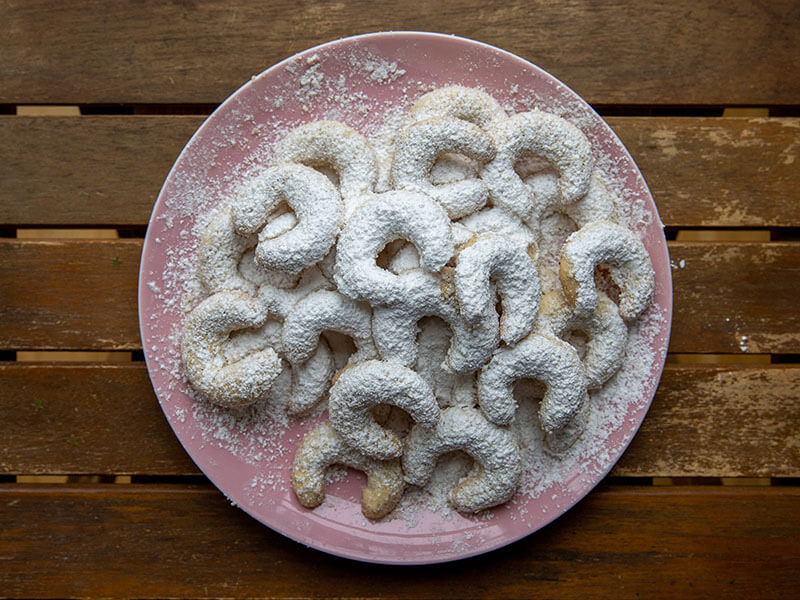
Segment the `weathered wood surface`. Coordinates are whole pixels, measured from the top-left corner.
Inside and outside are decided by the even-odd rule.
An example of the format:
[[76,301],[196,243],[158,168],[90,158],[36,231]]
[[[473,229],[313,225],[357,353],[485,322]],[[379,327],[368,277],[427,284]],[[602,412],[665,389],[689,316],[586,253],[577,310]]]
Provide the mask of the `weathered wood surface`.
[[[143,364],[115,365],[40,365],[10,363],[0,366],[0,422],[4,423],[0,438],[4,450],[0,462],[0,472],[11,474],[141,474],[174,475],[198,473],[168,425],[157,402]],[[638,434],[611,474],[618,476],[729,476],[800,477],[800,410],[796,392],[800,387],[800,367],[733,368],[667,366],[653,404]]]
[[[68,118],[42,117],[0,117],[0,210],[0,225],[15,226],[57,225],[146,226],[158,191],[181,149],[204,119],[190,116],[110,117]],[[608,121],[639,165],[653,193],[662,220],[667,226],[734,227],[800,227],[800,213],[797,209],[796,191],[800,186],[800,118],[747,119],[739,118],[612,117]]]
[[212,1],[116,3],[99,8],[87,0],[55,4],[41,0],[8,0],[0,5],[0,23],[4,24],[4,50],[0,56],[0,103],[152,103],[221,102],[253,74],[300,50],[344,36],[380,30],[423,30],[455,34],[496,45],[535,63],[567,83],[591,103],[658,104],[796,104],[800,95],[798,71],[800,6],[792,0],[777,0],[768,3],[672,2],[553,2],[516,0],[489,4],[475,0],[458,0],[448,3],[400,3],[370,0],[330,3],[308,1],[253,3],[240,0],[221,4]]
[[[70,349],[125,350],[140,348],[136,291],[142,240],[93,241],[24,241],[0,239],[0,281],[9,282],[0,288],[0,349]],[[796,284],[800,269],[800,244],[791,242],[747,243],[708,243],[672,242],[669,246],[674,268],[674,311],[670,350],[674,352],[735,353],[800,353],[800,311],[796,310]]]
[[142,244],[141,240],[127,240],[100,242],[63,241],[45,241],[29,242],[1,239],[0,244],[0,333],[0,348],[9,349],[43,348],[130,349],[140,348],[137,311],[137,288],[138,268]]
[[48,597],[273,597],[500,598],[538,597],[625,598],[790,598],[800,593],[796,569],[800,558],[798,505],[799,489],[765,489],[600,487],[550,527],[488,555],[443,565],[403,568],[373,565],[368,568],[303,547],[263,527],[232,506],[215,489],[170,486],[26,487],[0,485],[0,556],[0,575],[4,596],[11,598]]

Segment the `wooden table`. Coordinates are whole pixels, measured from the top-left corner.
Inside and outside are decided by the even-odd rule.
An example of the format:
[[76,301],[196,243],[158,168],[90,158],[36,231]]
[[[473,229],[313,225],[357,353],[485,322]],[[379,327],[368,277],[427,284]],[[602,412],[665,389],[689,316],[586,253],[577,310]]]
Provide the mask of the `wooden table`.
[[[314,596],[391,597],[797,597],[800,592],[800,310],[800,118],[800,4],[792,0],[766,2],[523,2],[284,2],[55,2],[0,1],[0,388],[0,596],[17,598]],[[156,193],[178,153],[205,115],[252,74],[301,49],[345,35],[388,29],[443,31],[477,39],[522,55],[565,81],[603,114],[640,164],[666,225],[673,265],[675,312],[668,365],[645,425],[607,480],[565,516],[536,534],[489,555],[440,566],[409,568],[377,567],[334,558],[286,540],[230,506],[189,460],[166,423],[148,381],[137,326],[136,281],[142,240]]]

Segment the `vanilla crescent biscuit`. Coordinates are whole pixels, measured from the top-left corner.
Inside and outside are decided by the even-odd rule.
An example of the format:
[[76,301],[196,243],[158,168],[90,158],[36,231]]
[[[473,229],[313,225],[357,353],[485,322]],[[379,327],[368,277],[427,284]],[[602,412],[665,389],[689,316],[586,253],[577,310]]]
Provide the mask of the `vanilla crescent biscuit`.
[[259,302],[241,292],[231,291],[217,293],[204,300],[189,315],[184,325],[182,344],[182,358],[189,380],[195,389],[219,406],[228,407],[245,406],[254,402],[267,392],[282,370],[281,360],[272,348],[255,352],[233,362],[226,363],[223,356],[223,346],[231,333],[238,330],[262,326],[268,317]]
[[527,113],[520,113],[494,125],[490,131],[496,143],[497,153],[496,158],[484,167],[481,176],[488,186],[494,205],[511,211],[526,220],[534,209],[530,190],[515,170],[515,165],[521,157],[531,154],[551,162],[559,175],[559,187],[561,195],[567,204],[575,201],[587,192],[593,167],[593,160],[590,142],[578,128],[564,119],[552,114],[535,110]]
[[396,188],[422,192],[431,196],[444,207],[451,219],[457,219],[472,213],[485,205],[488,199],[488,189],[484,181],[474,178],[436,185],[430,181],[430,173],[438,158],[445,153],[457,153],[462,154],[480,163],[486,163],[495,157],[494,145],[491,137],[477,126],[462,120],[450,117],[435,117],[414,123],[408,127],[397,137],[391,171],[392,179]]
[[489,360],[499,343],[498,319],[481,319],[474,325],[467,322],[460,312],[454,291],[449,291],[453,282],[419,269],[413,269],[402,274],[409,287],[404,301],[390,306],[376,307],[373,311],[373,339],[382,358],[410,366],[417,360],[416,323],[425,316],[438,316],[450,325],[452,336],[444,366],[446,370],[457,372],[471,372],[478,369]]
[[[419,259],[419,255],[414,245],[408,242],[404,242],[397,247],[389,261],[388,270],[395,274],[400,274],[406,271],[420,267]],[[475,234],[469,229],[460,223],[456,222],[451,223],[451,233],[454,245],[457,249],[473,241]]]
[[534,260],[524,249],[504,238],[493,236],[484,236],[457,253],[454,282],[457,296],[462,313],[470,323],[477,324],[480,320],[497,318],[495,308],[496,301],[493,281],[501,301],[502,312],[499,323],[500,338],[513,345],[529,333],[537,316],[541,295],[539,276]]
[[529,186],[534,198],[534,208],[531,216],[526,221],[530,227],[538,229],[542,219],[554,212],[560,212],[566,215],[580,228],[594,221],[601,220],[617,221],[617,210],[616,201],[613,195],[602,182],[597,174],[593,173],[587,193],[580,198],[570,203],[564,203],[558,188],[558,177],[553,173],[548,172],[534,175],[525,179],[525,183]]
[[456,118],[472,123],[482,128],[486,128],[507,118],[507,114],[496,100],[490,95],[476,88],[471,88],[455,85],[437,89],[422,96],[411,109],[411,118],[415,121],[444,116]]
[[293,308],[289,310],[284,322],[283,335],[283,345],[287,358],[294,364],[301,363],[309,358],[317,346],[321,332],[328,330],[336,331],[352,337],[357,347],[357,354],[350,360],[362,360],[374,358],[377,354],[373,342],[371,328],[371,312],[368,306],[353,300],[335,291],[319,290],[312,293],[297,302]]
[[252,296],[255,292],[255,285],[244,277],[239,270],[239,264],[244,254],[257,243],[254,235],[240,235],[234,230],[231,209],[227,207],[220,211],[208,224],[199,244],[197,254],[197,271],[199,278],[203,285],[210,294],[228,290],[240,290]]
[[489,420],[499,425],[504,425],[512,422],[517,406],[513,393],[514,382],[522,378],[534,378],[544,383],[547,389],[540,405],[539,414],[542,427],[545,432],[550,433],[566,427],[579,411],[587,394],[586,378],[580,358],[573,347],[557,338],[540,334],[531,334],[513,347],[499,349],[485,368],[481,372],[478,379],[478,392],[480,408]]
[[277,164],[298,163],[317,168],[326,168],[334,171],[338,177],[339,191],[345,206],[345,219],[348,219],[363,197],[372,193],[377,179],[377,163],[374,151],[365,137],[343,123],[323,120],[308,123],[294,129],[276,145],[273,161]]
[[[327,254],[333,245],[340,230],[343,217],[343,207],[337,191],[327,177],[311,168],[301,165],[287,165],[282,167],[267,169],[248,179],[237,192],[232,207],[233,225],[239,234],[259,234],[255,254],[257,262],[265,267],[293,273],[318,262]],[[284,199],[294,212],[297,224],[286,231],[284,223],[279,227],[268,224],[269,215]],[[278,218],[282,221],[288,219],[282,215]]]
[[323,397],[326,393],[335,369],[333,357],[330,348],[324,339],[320,339],[314,351],[308,359],[300,364],[292,365],[292,382],[291,389],[287,404],[287,413],[293,416],[301,415],[311,410]]
[[325,422],[305,435],[295,454],[292,471],[292,485],[299,502],[307,508],[314,508],[322,503],[325,497],[325,471],[330,465],[341,464],[365,472],[367,476],[367,483],[362,495],[362,511],[369,519],[379,519],[390,513],[397,505],[405,489],[400,460],[380,461],[365,456],[346,444],[342,437],[336,433],[330,423]]
[[513,496],[518,487],[522,471],[519,449],[512,433],[487,421],[478,410],[458,407],[451,407],[442,411],[439,421],[434,429],[426,429],[415,425],[406,439],[406,447],[402,460],[406,481],[414,485],[423,486],[429,481],[439,457],[445,453],[461,450],[472,456],[475,461],[473,469],[457,483],[450,493],[451,501],[456,509],[462,512],[473,513],[505,502]]
[[270,314],[284,320],[290,311],[299,301],[315,291],[332,289],[333,285],[324,276],[318,267],[314,266],[303,271],[295,280],[295,284],[289,287],[277,284],[285,282],[278,281],[274,283],[271,278],[260,285],[256,296]]
[[564,295],[579,316],[588,316],[596,310],[598,297],[594,275],[597,265],[607,265],[611,277],[620,289],[619,314],[626,320],[636,319],[650,305],[654,291],[654,272],[648,253],[639,237],[627,228],[608,221],[597,221],[587,225],[569,236],[562,250],[559,273]]
[[[246,251],[242,256],[238,266],[238,273],[255,286],[256,292],[261,286],[266,285],[284,289],[289,289],[295,287],[302,278],[303,272],[290,274],[285,272],[271,269],[266,269],[256,262],[254,247]],[[257,241],[254,235],[253,241],[254,245]]]
[[504,238],[526,249],[536,243],[536,237],[529,227],[515,214],[499,208],[491,207],[476,212],[459,221],[459,225],[476,234],[493,235]]
[[375,360],[369,360],[343,368],[331,388],[329,396],[329,414],[332,425],[348,444],[370,457],[382,460],[399,457],[403,450],[402,440],[394,432],[379,425],[370,413],[372,407],[382,404],[390,404],[407,411],[413,420],[425,427],[433,427],[439,419],[439,407],[428,384],[414,371],[397,363]]
[[579,317],[573,310],[559,290],[554,290],[545,295],[542,299],[539,321],[542,332],[549,332],[562,339],[568,333],[575,330],[584,332],[588,338],[583,359],[588,389],[598,389],[612,376],[617,372],[624,362],[628,330],[624,320],[620,317],[617,305],[604,293],[600,291],[597,309],[587,317]]
[[338,242],[334,278],[341,292],[355,299],[368,301],[371,305],[386,305],[401,302],[408,294],[408,285],[403,275],[398,276],[378,266],[375,262],[379,252],[391,241],[402,238],[412,242],[418,251],[421,266],[428,271],[438,272],[452,256],[454,251],[449,219],[444,210],[431,198],[421,193],[406,191],[394,191],[373,196],[360,207],[343,229]]
[[419,321],[419,333],[417,339],[418,354],[414,368],[430,386],[441,408],[456,405],[463,406],[475,406],[477,402],[474,373],[456,373],[446,370],[442,366],[446,359],[452,336],[449,325],[438,318],[430,318]]

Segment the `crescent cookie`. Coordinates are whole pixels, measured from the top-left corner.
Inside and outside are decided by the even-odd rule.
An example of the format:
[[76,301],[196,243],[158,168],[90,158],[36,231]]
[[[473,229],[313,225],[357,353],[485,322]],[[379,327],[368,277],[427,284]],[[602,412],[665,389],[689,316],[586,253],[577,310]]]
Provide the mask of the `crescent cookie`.
[[437,117],[451,117],[463,120],[483,128],[487,128],[494,124],[507,118],[507,114],[493,97],[478,89],[455,85],[437,89],[422,96],[411,109],[411,118],[415,121]]
[[325,472],[328,467],[337,464],[344,465],[365,472],[367,476],[367,482],[362,495],[362,513],[370,519],[379,519],[390,513],[397,505],[405,489],[405,484],[399,460],[379,461],[365,456],[346,444],[329,423],[325,422],[305,435],[295,454],[292,471],[292,485],[299,503],[308,508],[314,508],[322,503],[325,497]]
[[382,460],[399,457],[403,450],[402,440],[395,433],[380,426],[370,413],[370,408],[382,404],[390,404],[407,411],[413,420],[429,428],[434,426],[438,420],[440,411],[429,385],[413,370],[395,363],[376,360],[370,360],[344,368],[340,373],[329,393],[329,414],[332,425],[347,443],[368,456]]
[[283,345],[287,358],[294,364],[301,363],[309,358],[317,346],[322,331],[331,330],[350,336],[355,342],[358,351],[355,360],[374,358],[377,354],[372,340],[371,323],[372,314],[369,308],[363,304],[355,301],[335,291],[320,290],[310,294],[299,301],[288,313],[284,322],[283,337]]
[[497,319],[495,310],[496,296],[492,283],[494,282],[501,300],[502,312],[499,323],[500,338],[512,346],[530,332],[538,312],[541,295],[539,276],[534,260],[525,249],[502,237],[488,236],[480,238],[457,254],[455,272],[455,288],[461,311],[470,323],[477,324],[480,320]]
[[325,340],[320,339],[312,355],[303,363],[292,365],[292,381],[291,390],[287,404],[287,412],[293,416],[301,415],[311,410],[325,395],[335,370],[333,357],[330,349]]
[[[259,234],[255,254],[257,262],[265,267],[293,273],[318,262],[329,252],[339,234],[343,217],[343,207],[335,187],[323,174],[303,165],[287,165],[282,167],[268,169],[249,179],[239,189],[232,207],[233,225],[239,234]],[[280,215],[280,226],[268,224],[269,215],[284,200],[294,212],[297,224],[286,230],[287,217]]]
[[440,407],[457,405],[464,406],[473,406],[477,404],[476,390],[474,389],[475,377],[473,373],[456,373],[446,370],[442,366],[446,359],[452,336],[449,326],[437,317],[420,320],[417,341],[418,355],[414,368],[430,386]]
[[239,264],[247,250],[255,245],[256,241],[255,236],[241,235],[234,230],[230,208],[225,208],[208,224],[200,242],[197,253],[197,270],[200,281],[210,294],[222,291],[239,290],[253,296],[255,292],[255,285],[246,279],[239,271]]
[[294,286],[290,287],[285,287],[269,282],[263,283],[259,288],[257,295],[259,300],[270,314],[284,320],[295,305],[301,300],[316,291],[329,289],[333,286],[324,276],[316,265],[302,272]]
[[534,199],[534,207],[532,218],[527,219],[528,224],[533,226],[553,212],[560,212],[568,216],[579,228],[598,220],[617,221],[617,210],[615,198],[596,174],[592,175],[588,191],[584,196],[570,203],[564,203],[558,188],[558,177],[554,174],[549,172],[536,174],[524,180],[530,189]]
[[455,508],[461,512],[472,513],[506,502],[513,496],[518,487],[522,471],[519,449],[512,433],[487,421],[479,411],[469,408],[451,407],[442,411],[440,419],[435,428],[431,430],[415,425],[406,439],[406,449],[402,459],[406,482],[423,487],[430,479],[439,456],[457,450],[464,451],[476,460],[473,469],[457,483],[450,493],[450,499]]
[[431,171],[438,158],[445,153],[457,153],[462,154],[480,163],[486,163],[495,157],[494,145],[491,137],[477,126],[462,120],[450,117],[435,117],[414,123],[408,127],[397,137],[391,171],[392,179],[396,188],[422,192],[432,196],[447,212],[450,218],[455,219],[468,215],[484,206],[488,199],[488,188],[484,182],[476,178],[435,185],[430,180]]
[[334,278],[341,292],[355,299],[368,301],[371,305],[388,305],[403,301],[408,295],[408,285],[404,278],[376,265],[377,254],[391,241],[402,238],[412,242],[418,251],[421,266],[428,271],[437,272],[449,261],[454,251],[449,219],[444,210],[433,200],[424,194],[406,191],[395,191],[373,196],[362,205],[344,227],[338,242]]
[[562,197],[568,203],[575,201],[587,192],[593,167],[593,160],[590,142],[579,129],[564,119],[552,114],[535,110],[527,113],[520,113],[494,125],[490,131],[495,140],[497,148],[497,157],[483,168],[482,177],[489,187],[494,205],[513,212],[523,219],[529,217],[533,209],[533,203],[530,191],[515,170],[515,165],[520,158],[526,155],[534,155],[550,162],[559,174],[559,189]]
[[624,320],[620,317],[617,305],[604,293],[600,291],[597,309],[587,317],[577,316],[560,291],[556,290],[545,295],[542,300],[541,313],[539,318],[542,330],[550,332],[560,338],[575,330],[583,332],[587,335],[588,339],[582,361],[584,366],[588,389],[598,389],[612,376],[617,372],[624,362],[628,330]]
[[504,348],[497,351],[490,362],[481,372],[478,379],[478,393],[480,408],[490,421],[499,425],[506,425],[512,421],[517,407],[513,394],[514,383],[521,378],[532,378],[541,381],[547,388],[540,405],[539,414],[542,427],[545,432],[550,433],[566,427],[579,411],[587,394],[587,386],[582,363],[575,349],[570,345],[557,338],[540,334],[531,334],[512,348]]
[[339,192],[345,205],[345,219],[349,218],[362,197],[373,192],[378,173],[375,153],[366,138],[342,122],[322,120],[305,124],[292,130],[276,147],[274,157],[275,165],[298,163],[311,167],[333,170],[338,178]]
[[620,288],[619,314],[626,320],[636,319],[650,305],[654,291],[654,273],[649,256],[640,238],[625,227],[606,221],[596,221],[571,234],[562,248],[559,274],[565,297],[580,317],[590,315],[597,309],[598,297],[594,276],[597,265],[606,265],[613,280]]
[[498,319],[482,319],[473,325],[466,321],[459,310],[451,282],[419,269],[413,269],[404,273],[403,277],[409,286],[405,300],[390,306],[375,308],[373,312],[373,338],[378,351],[383,358],[408,366],[413,365],[417,359],[416,324],[422,317],[437,316],[447,322],[453,332],[444,366],[446,370],[457,372],[474,372],[487,362],[499,343]]
[[271,386],[282,370],[281,360],[272,348],[255,352],[233,362],[226,363],[223,354],[223,346],[231,333],[238,330],[264,325],[268,315],[257,301],[240,292],[232,291],[218,293],[207,298],[190,313],[184,325],[182,344],[182,358],[189,380],[194,388],[214,403],[223,407],[245,406],[258,400]]
[[493,207],[481,210],[459,221],[460,225],[475,234],[482,235],[493,235],[507,239],[522,247],[527,248],[536,243],[536,238],[530,228],[516,215],[500,208]]

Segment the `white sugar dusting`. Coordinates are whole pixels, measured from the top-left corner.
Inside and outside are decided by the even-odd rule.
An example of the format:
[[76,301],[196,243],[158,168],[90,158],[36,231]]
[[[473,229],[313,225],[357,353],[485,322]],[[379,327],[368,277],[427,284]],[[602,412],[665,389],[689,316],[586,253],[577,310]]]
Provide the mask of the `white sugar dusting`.
[[[291,491],[291,459],[302,438],[295,425],[300,421],[306,431],[324,418],[327,398],[299,421],[286,415],[293,384],[292,366],[283,359],[281,373],[267,395],[252,406],[238,409],[220,409],[199,396],[188,383],[180,355],[184,317],[209,295],[198,277],[198,247],[210,223],[217,217],[242,179],[273,160],[273,148],[297,125],[323,119],[343,122],[368,139],[378,161],[373,190],[380,193],[392,188],[391,164],[396,137],[408,121],[409,107],[434,86],[429,82],[412,80],[403,65],[362,50],[347,58],[348,67],[332,77],[324,68],[330,58],[323,52],[288,62],[285,68],[290,76],[268,92],[255,113],[233,102],[227,117],[183,154],[181,168],[173,173],[160,216],[151,225],[150,240],[165,248],[161,271],[144,273],[144,281],[159,310],[149,315],[148,368],[164,375],[167,383],[157,389],[161,403],[176,422],[200,424],[201,445],[224,449],[240,462],[258,467],[244,495],[254,504],[268,503],[272,493]],[[587,427],[567,451],[555,455],[546,445],[538,411],[542,387],[523,380],[514,388],[519,407],[509,428],[517,440],[524,468],[519,489],[506,507],[513,520],[534,525],[528,506],[541,506],[542,512],[571,504],[557,491],[562,484],[587,489],[603,476],[630,441],[628,421],[637,422],[648,405],[653,365],[662,365],[664,357],[652,349],[666,324],[666,313],[653,304],[629,328],[625,360],[621,369],[599,390],[591,391]],[[593,115],[565,89],[547,98],[511,81],[505,90],[489,90],[509,114],[538,109],[560,116],[579,128],[592,144],[595,173],[616,200],[618,223],[642,237],[653,215],[632,189],[636,181],[625,179],[623,167],[602,145]],[[430,317],[421,322],[420,353],[414,366],[432,389],[441,408],[474,406],[477,396],[474,377],[454,374],[438,367],[444,359],[450,339],[448,326],[440,318]],[[423,511],[434,511],[445,521],[465,517],[452,509],[450,490],[473,468],[473,460],[461,451],[443,455],[425,487],[409,487],[387,521],[402,520],[410,530],[420,525]],[[578,226],[558,210],[539,223],[538,257],[543,291],[555,289],[562,245]],[[226,363],[281,342],[280,323],[273,320],[231,338],[225,349]],[[436,186],[478,177],[479,164],[456,153],[436,161],[429,175]],[[496,517],[492,509],[468,517],[476,526],[451,543],[454,554],[480,544],[480,528]],[[344,367],[353,348],[340,337],[327,335],[336,369]],[[353,472],[336,467],[327,471],[327,485],[347,479]],[[408,434],[408,421],[395,415],[394,428],[400,435]],[[281,234],[297,224],[286,218],[272,226]],[[738,337],[740,351],[749,351],[747,335]],[[254,277],[245,264],[237,268],[245,279]],[[333,279],[322,275],[321,286],[333,289]],[[192,399],[188,410],[175,391]],[[672,269],[684,269],[684,259],[671,264]],[[329,510],[338,504],[329,498],[323,506]],[[296,105],[302,114],[287,108]],[[391,95],[380,90],[388,85]],[[285,281],[278,289],[293,285]],[[373,523],[364,519],[365,529]]]

